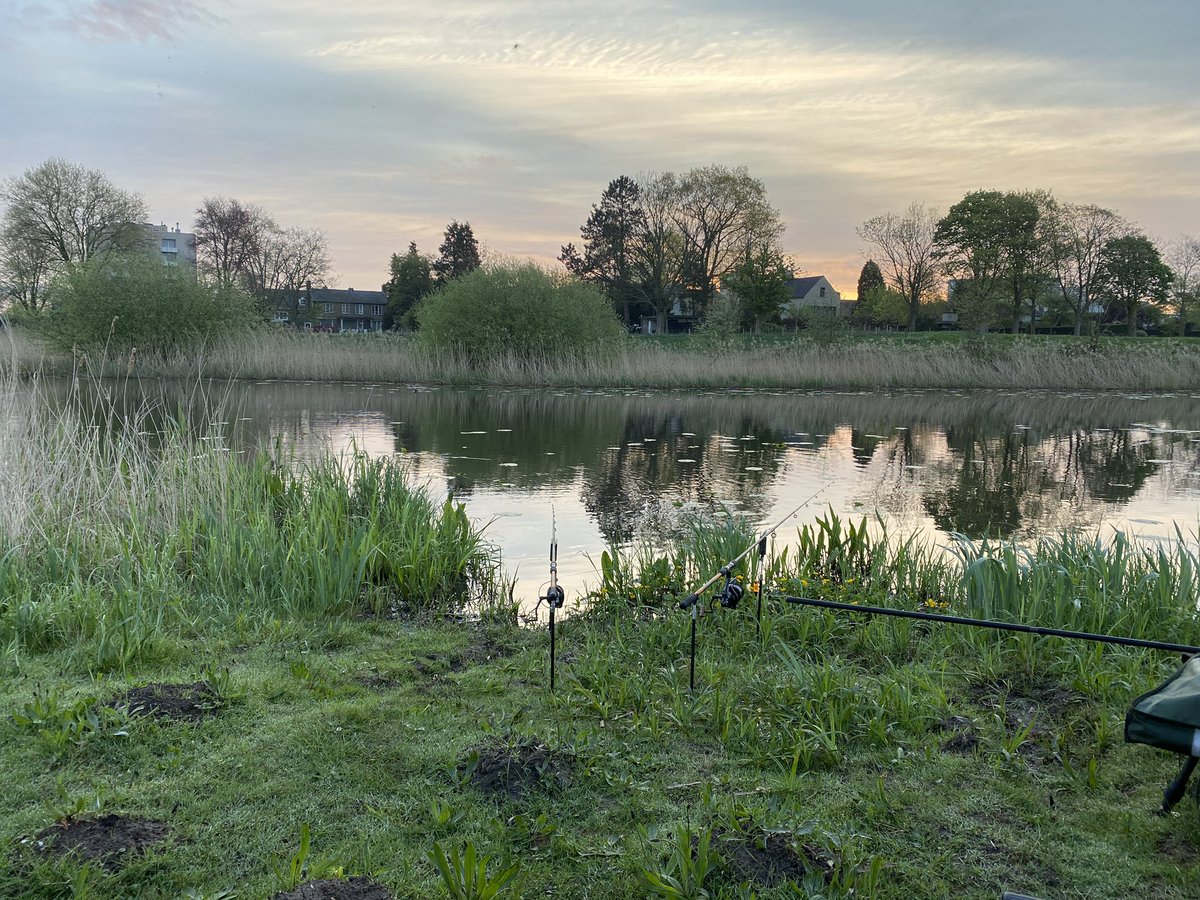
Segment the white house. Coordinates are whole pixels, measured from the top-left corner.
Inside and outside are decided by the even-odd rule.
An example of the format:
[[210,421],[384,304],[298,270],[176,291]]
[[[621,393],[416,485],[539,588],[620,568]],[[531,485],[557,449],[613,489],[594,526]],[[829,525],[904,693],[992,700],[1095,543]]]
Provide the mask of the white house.
[[783,318],[795,318],[803,311],[811,311],[830,315],[845,316],[849,315],[848,304],[843,306],[840,294],[823,275],[791,278],[788,284],[789,298],[782,311]]

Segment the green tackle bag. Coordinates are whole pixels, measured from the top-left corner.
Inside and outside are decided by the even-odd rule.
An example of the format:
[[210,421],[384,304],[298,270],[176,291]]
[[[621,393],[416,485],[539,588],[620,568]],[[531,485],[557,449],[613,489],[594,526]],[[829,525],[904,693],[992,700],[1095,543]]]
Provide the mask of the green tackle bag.
[[1200,757],[1200,655],[1190,659],[1166,682],[1135,700],[1126,717],[1125,728],[1125,740],[1149,745],[1189,756]]

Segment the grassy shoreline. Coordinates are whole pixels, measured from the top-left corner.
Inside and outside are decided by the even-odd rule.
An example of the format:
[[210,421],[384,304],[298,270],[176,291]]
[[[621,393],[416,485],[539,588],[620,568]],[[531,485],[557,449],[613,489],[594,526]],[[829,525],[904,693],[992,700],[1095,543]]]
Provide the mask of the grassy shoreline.
[[458,354],[428,351],[407,337],[387,335],[328,335],[267,329],[223,342],[195,354],[163,358],[150,354],[108,359],[100,355],[68,357],[46,355],[17,330],[8,356],[20,371],[70,375],[82,366],[91,376],[134,374],[151,377],[364,382],[520,385],[590,388],[715,389],[897,389],[948,388],[1165,391],[1193,389],[1200,381],[1200,339],[1186,339],[1035,337],[1003,335],[854,335],[824,343],[788,335],[711,340],[686,336],[663,338],[631,337],[584,355],[541,355],[536,348],[515,348],[509,356],[474,365]]
[[[784,592],[943,610],[1198,644],[1196,548],[1052,537],[1032,547],[959,543],[957,557],[827,515],[802,527],[794,549],[773,558],[761,635],[749,600],[701,619],[696,692],[688,691],[688,619],[674,608],[679,595],[748,542],[745,525],[693,525],[663,547],[605,554],[597,588],[561,625],[558,692],[547,692],[545,631],[518,626],[478,532],[455,511],[410,488],[387,464],[283,466],[263,456],[239,456],[181,422],[148,436],[134,422],[103,441],[67,413],[47,421],[10,385],[0,395],[0,765],[9,785],[0,797],[0,897],[270,897],[307,879],[369,876],[398,898],[448,896],[430,855],[436,844],[454,856],[465,846],[492,857],[488,872],[518,867],[505,896],[662,897],[671,877],[692,897],[996,897],[1003,888],[1043,895],[1191,897],[1200,874],[1200,814],[1190,799],[1165,820],[1151,814],[1178,758],[1120,741],[1128,702],[1171,672],[1177,661],[1147,652],[801,611],[782,602]],[[166,841],[108,863],[42,852],[36,841],[113,814],[162,825]],[[173,720],[123,712],[121,699],[152,684],[180,685],[201,703],[195,718]],[[702,879],[690,852],[692,841],[711,850],[712,872]],[[475,617],[463,618],[463,603],[484,597]]]

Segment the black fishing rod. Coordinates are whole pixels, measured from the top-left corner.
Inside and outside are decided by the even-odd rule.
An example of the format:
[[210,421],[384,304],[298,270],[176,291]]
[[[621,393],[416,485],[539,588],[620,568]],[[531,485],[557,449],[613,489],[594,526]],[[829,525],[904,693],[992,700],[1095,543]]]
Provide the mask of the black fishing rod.
[[824,600],[813,598],[788,596],[784,598],[789,604],[840,611],[862,613],[952,624],[1070,639],[1192,655],[1200,653],[1200,647],[1127,637],[1100,634],[966,617]]
[[827,483],[797,506],[771,528],[758,537],[736,556],[719,569],[717,573],[679,603],[679,608],[691,612],[689,672],[689,690],[694,691],[696,648],[696,635],[697,621],[701,611],[701,595],[720,580],[725,579],[720,593],[713,594],[714,605],[734,610],[744,595],[744,589],[733,580],[732,569],[758,547],[760,574],[758,585],[758,605],[756,621],[756,628],[760,628],[762,601],[763,561],[766,553],[767,541],[773,534],[828,488]]
[[550,691],[553,692],[555,687],[556,636],[555,631],[555,612],[565,604],[565,590],[558,584],[557,569],[557,556],[558,548],[556,532],[556,521],[552,510],[552,533],[549,551],[549,580],[545,595],[539,596],[539,605],[544,601],[548,604],[549,615]]

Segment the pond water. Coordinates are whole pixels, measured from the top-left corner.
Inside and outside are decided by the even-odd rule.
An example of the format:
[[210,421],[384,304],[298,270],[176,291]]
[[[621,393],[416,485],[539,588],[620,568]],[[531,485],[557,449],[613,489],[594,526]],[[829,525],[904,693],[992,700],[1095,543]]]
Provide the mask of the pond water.
[[[774,393],[686,393],[432,388],[420,386],[263,382],[216,385],[201,399],[194,388],[174,396],[171,384],[144,385],[144,393],[208,417],[219,400],[231,443],[239,448],[281,439],[301,457],[357,449],[373,455],[403,455],[414,478],[440,493],[449,489],[502,550],[506,570],[517,575],[517,597],[534,598],[545,579],[552,515],[557,524],[560,580],[571,597],[595,581],[600,552],[609,543],[627,544],[642,533],[659,531],[684,509],[718,516],[728,511],[746,516],[761,529],[773,525],[808,497],[817,496],[779,531],[778,541],[793,539],[796,528],[830,508],[842,516],[879,516],[891,527],[942,542],[951,531],[1026,539],[1071,527],[1104,534],[1117,527],[1151,540],[1175,539],[1177,527],[1193,543],[1200,525],[1200,395],[1069,394],[1032,392]],[[65,394],[65,385],[49,385],[50,396]],[[121,395],[127,404],[138,402],[127,386]]]

